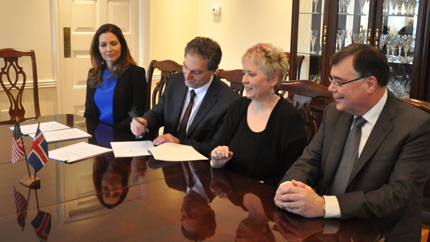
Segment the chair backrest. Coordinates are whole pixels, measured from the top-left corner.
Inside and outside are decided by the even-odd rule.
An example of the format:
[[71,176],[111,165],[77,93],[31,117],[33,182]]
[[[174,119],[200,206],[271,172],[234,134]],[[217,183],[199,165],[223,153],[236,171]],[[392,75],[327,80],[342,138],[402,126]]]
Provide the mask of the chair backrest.
[[[164,60],[162,61],[152,60],[149,66],[147,74],[147,100],[146,105],[145,112],[151,109],[155,105],[156,105],[160,97],[162,96],[166,82],[171,75],[177,72],[182,72],[182,66],[176,62],[171,60]],[[153,74],[155,69],[161,70],[161,75],[160,79],[156,84],[153,91],[152,90],[152,82]],[[151,90],[152,92],[152,99],[151,98]]]
[[[297,74],[298,78],[300,78],[301,68],[303,61],[305,57],[304,55],[297,55],[296,61],[297,63]],[[289,76],[289,80],[292,80],[290,75],[291,71],[291,65],[290,56],[290,52],[284,52],[286,55],[290,65],[288,72],[288,74],[284,79],[285,82],[287,76],[288,78]]]
[[4,58],[4,65],[0,70],[0,83],[9,100],[10,104],[9,112],[11,120],[20,119],[24,118],[26,112],[22,104],[22,99],[27,81],[27,77],[30,70],[26,70],[26,73],[18,62],[19,58],[28,56],[31,60],[32,67],[33,87],[33,95],[34,103],[35,117],[41,116],[40,112],[38,92],[38,85],[35,52],[32,50],[23,50],[8,48],[4,49],[0,49],[0,58]]
[[240,96],[243,96],[244,86],[242,83],[243,72],[241,69],[229,70],[218,69],[216,73],[217,76],[221,79],[227,80],[230,84],[231,89],[234,91]]
[[[281,93],[285,93],[288,92],[288,95],[284,94],[284,97],[291,102],[300,112],[305,122],[307,132],[307,136],[308,144],[312,139],[318,129],[318,124],[321,122],[317,122],[317,117],[313,114],[311,110],[311,106],[316,98],[320,98],[324,100],[321,103],[325,105],[332,101],[332,93],[328,91],[327,87],[308,80],[293,80],[291,81],[285,82],[279,85],[278,92]],[[323,109],[325,107],[319,107]]]
[[[423,191],[423,195],[422,214],[422,223],[428,226],[430,226],[430,179],[429,179],[424,186]],[[423,101],[415,99],[403,99],[401,100],[412,105],[430,114],[430,103]],[[429,235],[429,240],[427,241],[430,241],[430,237]]]

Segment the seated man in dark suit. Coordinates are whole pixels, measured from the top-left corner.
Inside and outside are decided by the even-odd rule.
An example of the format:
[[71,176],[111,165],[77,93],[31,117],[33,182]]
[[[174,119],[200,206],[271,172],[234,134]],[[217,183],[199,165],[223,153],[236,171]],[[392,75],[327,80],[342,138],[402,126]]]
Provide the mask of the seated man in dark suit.
[[[168,142],[179,143],[193,146],[198,151],[205,156],[209,156],[214,141],[224,121],[224,116],[229,105],[239,97],[232,89],[218,78],[215,73],[221,60],[222,53],[219,44],[209,38],[197,37],[188,43],[185,49],[185,59],[183,65],[183,72],[172,75],[168,80],[163,94],[158,103],[139,120],[150,130],[156,130],[164,125],[164,134],[153,140],[154,145],[159,145]],[[131,129],[134,134],[139,136],[144,132],[145,128],[134,119],[131,124]]]
[[330,89],[335,101],[326,108],[321,126],[318,132],[301,156],[286,173],[279,186],[274,199],[277,206],[290,212],[307,217],[339,218],[343,219],[356,218],[369,219],[377,225],[388,241],[420,241],[421,231],[421,209],[424,183],[430,178],[430,116],[416,108],[399,100],[385,88],[389,80],[390,72],[385,54],[371,45],[354,44],[340,50],[331,58]]

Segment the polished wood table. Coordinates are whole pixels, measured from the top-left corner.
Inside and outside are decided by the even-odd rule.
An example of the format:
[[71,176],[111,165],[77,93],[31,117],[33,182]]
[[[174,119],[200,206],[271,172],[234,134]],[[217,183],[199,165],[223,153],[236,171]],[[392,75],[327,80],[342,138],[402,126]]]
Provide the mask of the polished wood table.
[[[377,228],[367,221],[353,220],[308,219],[276,209],[273,200],[276,188],[242,176],[223,169],[211,169],[207,161],[179,162],[174,163],[157,161],[150,157],[138,157],[117,159],[110,153],[71,164],[51,160],[36,174],[41,180],[40,189],[30,189],[20,184],[19,180],[27,174],[27,168],[23,159],[14,164],[10,163],[12,132],[8,129],[15,124],[11,123],[0,123],[1,144],[0,161],[0,176],[3,180],[0,185],[0,241],[38,241],[38,237],[32,224],[38,214],[47,213],[51,216],[50,232],[45,235],[50,241],[220,241],[379,241],[384,238]],[[96,122],[72,115],[55,115],[39,118],[40,122],[55,121],[84,130],[91,134],[92,138],[48,144],[50,150],[83,141],[103,146],[109,147],[111,141],[120,141],[133,140],[133,136]],[[17,215],[13,187],[28,201],[28,208]],[[31,147],[31,139],[25,136],[26,151]],[[34,120],[21,121],[22,125],[38,122]]]

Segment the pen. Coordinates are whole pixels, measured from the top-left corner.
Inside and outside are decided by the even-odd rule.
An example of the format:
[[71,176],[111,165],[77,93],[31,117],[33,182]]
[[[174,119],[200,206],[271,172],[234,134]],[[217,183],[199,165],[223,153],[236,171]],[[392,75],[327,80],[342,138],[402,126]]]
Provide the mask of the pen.
[[149,133],[149,129],[138,119],[139,118],[133,117],[133,119],[143,126],[145,130],[146,133]]

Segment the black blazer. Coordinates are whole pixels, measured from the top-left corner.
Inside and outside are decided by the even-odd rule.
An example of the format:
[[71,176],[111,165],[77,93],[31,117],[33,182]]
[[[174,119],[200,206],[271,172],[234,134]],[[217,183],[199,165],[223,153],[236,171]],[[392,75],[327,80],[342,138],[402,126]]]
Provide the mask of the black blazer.
[[[127,133],[131,133],[130,126],[131,119],[128,114],[128,112],[132,107],[136,107],[136,112],[138,116],[142,116],[144,113],[146,101],[147,86],[145,74],[145,69],[134,65],[130,65],[129,69],[119,76],[115,88],[113,98],[113,126]],[[100,111],[94,101],[94,96],[96,89],[89,86],[89,79],[87,80],[87,87],[84,117],[93,119],[94,120],[98,120],[100,116]]]
[[[224,117],[228,108],[233,101],[240,97],[227,85],[214,75],[213,81],[208,89],[206,94],[187,133],[185,139],[181,140],[181,144],[191,145],[203,155],[208,156],[213,148],[213,144],[224,121]],[[167,81],[164,93],[157,104],[143,116],[148,122],[148,126],[149,130],[156,130],[164,125],[164,134],[169,133],[176,137],[176,134],[183,105],[188,89],[185,83],[184,73],[180,72],[173,75]]]
[[[421,210],[424,184],[429,179],[430,171],[430,115],[396,98],[392,93],[388,92],[387,101],[367,141],[352,173],[345,194],[337,195],[342,219],[356,218],[371,219],[381,230],[388,241],[420,241],[421,233]],[[317,133],[302,155],[286,173],[282,181],[295,179],[316,188],[316,192],[320,195],[324,195],[331,184],[339,164],[346,139],[351,126],[353,116],[344,112],[337,111],[335,102],[326,108],[321,126]]]

